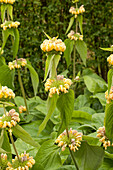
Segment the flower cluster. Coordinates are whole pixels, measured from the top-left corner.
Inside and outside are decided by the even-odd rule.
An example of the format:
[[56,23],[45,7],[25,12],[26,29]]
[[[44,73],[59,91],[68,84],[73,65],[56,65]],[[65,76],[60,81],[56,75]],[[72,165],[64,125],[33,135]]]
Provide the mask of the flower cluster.
[[16,126],[17,122],[21,121],[20,120],[19,115],[14,109],[11,109],[8,113],[7,111],[5,116],[5,114],[1,117],[0,118],[0,128],[7,128],[5,127],[13,128],[11,127]]
[[10,99],[15,97],[15,95],[12,90],[13,89],[11,89],[6,86],[2,86],[0,89],[0,100],[3,99]]
[[20,160],[19,161],[16,155],[15,159],[12,159],[12,165],[9,161],[8,164],[8,168],[7,166],[6,170],[16,170],[14,169],[19,170],[29,170],[29,168],[33,168],[32,167],[35,163],[35,161],[32,156],[29,156],[29,153],[23,152],[25,153],[23,153],[20,155],[19,156]]
[[67,93],[68,93],[68,91],[72,83],[73,82],[69,79],[64,78],[64,76],[63,75],[59,75],[58,74],[57,79],[47,79],[47,80],[45,84],[45,89],[46,91],[50,91],[49,96],[50,97],[54,96],[52,95],[56,93],[59,95],[60,92]]
[[109,63],[109,64],[113,65],[113,54],[111,54],[107,59],[107,60]]
[[18,28],[18,27],[20,24],[20,22],[16,21],[15,22],[11,21],[6,21],[2,24],[1,25],[1,29],[2,27],[4,31],[5,30],[8,28]]
[[2,153],[0,156],[0,170],[5,170],[7,166],[8,160],[7,159],[7,155]]
[[26,111],[26,106],[22,106],[22,104],[19,108],[19,113],[22,113]]
[[73,7],[72,6],[69,10],[70,13],[75,15],[75,18],[77,18],[77,15],[81,14],[85,12],[85,9],[83,5],[82,6],[81,5],[79,9],[77,9]]
[[45,52],[49,52],[53,50],[58,51],[56,52],[60,51],[58,52],[64,52],[66,48],[66,47],[64,43],[64,41],[63,43],[61,39],[58,39],[54,37],[53,38],[48,40],[46,38],[41,45],[41,49]]
[[113,87],[112,85],[110,92],[108,97],[108,89],[105,93],[105,97],[107,100],[108,105],[111,101],[112,99],[113,101]]
[[14,0],[0,0],[1,3],[12,4],[16,1]]
[[69,39],[77,41],[77,40],[81,40],[82,42],[83,38],[83,35],[80,35],[80,33],[75,33],[72,29],[68,35],[67,35]]
[[[105,149],[106,150],[108,146],[111,146],[111,144],[107,137],[106,138],[105,130],[105,126],[101,127],[100,126],[98,130],[97,131],[98,135],[97,133],[97,137],[101,138],[98,140],[101,142],[102,142]],[[113,147],[113,144],[112,145]]]
[[11,70],[15,69],[13,68],[18,68],[25,67],[27,63],[26,59],[22,58],[19,58],[19,59],[12,61],[14,62],[10,62],[9,61],[8,66],[10,69]]
[[67,137],[67,134],[66,130],[61,134],[59,135],[55,142],[57,145],[58,143],[58,146],[62,148],[62,151],[64,151],[66,147],[68,147],[75,152],[77,149],[78,151],[78,147],[80,147],[81,142],[79,141],[82,141],[82,133],[81,133],[76,130],[72,130],[72,128],[70,128],[70,130],[68,132],[69,137],[68,135]]

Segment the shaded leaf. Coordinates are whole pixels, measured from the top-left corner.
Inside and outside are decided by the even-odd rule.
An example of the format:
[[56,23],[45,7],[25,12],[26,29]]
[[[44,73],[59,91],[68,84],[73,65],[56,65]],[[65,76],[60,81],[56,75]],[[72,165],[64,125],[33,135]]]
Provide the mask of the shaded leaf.
[[82,15],[78,15],[77,17],[78,23],[79,21],[79,26],[81,33],[82,34],[83,34],[83,30],[82,26],[83,20],[83,16]]
[[54,78],[56,75],[56,71],[59,61],[61,57],[60,55],[55,55],[53,59],[52,59],[50,73],[50,78]]
[[67,27],[66,34],[67,34],[71,28],[74,22],[75,16],[74,16],[72,17],[71,17],[68,28]]
[[19,33],[18,29],[14,28],[16,29],[13,29],[14,36],[13,49],[13,58],[16,58],[18,52],[19,44]]
[[112,84],[113,71],[113,69],[110,69],[108,72],[107,79],[108,77],[108,94],[109,94]]
[[104,121],[105,113],[96,113],[92,115],[92,125],[98,129],[100,127],[104,126]]
[[36,96],[39,83],[39,78],[37,73],[33,67],[29,64],[28,64],[25,66],[29,69],[32,82],[34,93],[35,97]]
[[92,96],[89,97],[91,98],[95,98],[99,99],[100,103],[104,106],[106,105],[105,93],[98,93]]

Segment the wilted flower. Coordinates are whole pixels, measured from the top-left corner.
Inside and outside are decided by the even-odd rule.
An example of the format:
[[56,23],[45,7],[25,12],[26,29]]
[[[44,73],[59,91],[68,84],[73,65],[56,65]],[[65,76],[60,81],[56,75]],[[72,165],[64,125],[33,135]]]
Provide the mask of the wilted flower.
[[98,135],[97,133],[97,137],[101,138],[98,140],[103,143],[103,146],[105,149],[106,150],[108,146],[112,146],[109,140],[106,136],[105,131],[105,126],[101,127],[100,126],[98,130],[97,131]]
[[5,170],[7,167],[8,160],[7,159],[7,154],[3,154],[3,152],[0,156],[0,170]]
[[60,52],[64,52],[66,48],[66,47],[64,43],[64,41],[63,43],[61,39],[58,39],[54,37],[50,40],[49,38],[49,40],[45,39],[41,45],[42,46],[40,46],[43,51],[45,52],[49,52],[53,50]]
[[11,90],[13,89],[11,89],[6,86],[2,86],[0,89],[0,100],[3,99],[1,100],[6,99],[10,99],[15,97],[15,95],[13,91]]
[[12,4],[16,1],[14,0],[0,0],[1,3]]
[[75,33],[72,29],[68,35],[67,35],[69,39],[77,41],[77,40],[81,40],[82,42],[83,38],[83,35],[80,35],[80,33]]
[[10,69],[11,70],[15,69],[13,68],[18,68],[25,67],[27,63],[26,59],[22,58],[19,58],[19,59],[12,61],[14,62],[10,62],[9,61],[8,66]]
[[22,113],[26,111],[26,106],[22,106],[22,104],[19,108],[19,113]]
[[18,28],[18,27],[20,24],[20,22],[16,21],[15,22],[11,21],[5,21],[2,25],[1,23],[1,28],[2,26],[3,30],[6,30],[8,28]]
[[8,168],[7,166],[6,170],[16,170],[14,169],[19,170],[29,170],[29,168],[33,168],[32,167],[35,163],[35,161],[32,156],[30,158],[29,153],[23,152],[25,153],[23,153],[20,155],[19,156],[20,160],[19,161],[16,155],[15,159],[12,159],[12,165],[9,161],[8,164]]
[[105,93],[105,97],[107,100],[108,105],[111,101],[112,99],[113,101],[113,87],[112,85],[110,92],[108,97],[108,89]]
[[58,79],[47,79],[46,83],[45,84],[45,89],[46,91],[50,91],[49,96],[50,97],[54,96],[52,95],[56,93],[59,95],[60,92],[67,93],[68,93],[68,91],[72,83],[73,82],[69,79],[64,78],[62,75],[58,75],[57,78]]
[[109,63],[109,64],[113,65],[113,54],[111,54],[107,59],[107,60]]
[[1,117],[0,118],[0,128],[7,128],[5,127],[12,128],[14,126],[16,126],[17,122],[21,121],[20,120],[19,115],[14,109],[11,109],[8,113],[7,111],[5,116],[5,114]]
[[76,130],[72,130],[72,128],[70,128],[70,130],[68,132],[69,137],[68,138],[66,130],[61,134],[59,135],[55,142],[57,145],[58,143],[58,146],[62,148],[62,151],[64,151],[66,147],[68,147],[75,152],[77,149],[78,151],[78,147],[80,147],[81,142],[79,141],[82,141],[82,133],[81,133]]

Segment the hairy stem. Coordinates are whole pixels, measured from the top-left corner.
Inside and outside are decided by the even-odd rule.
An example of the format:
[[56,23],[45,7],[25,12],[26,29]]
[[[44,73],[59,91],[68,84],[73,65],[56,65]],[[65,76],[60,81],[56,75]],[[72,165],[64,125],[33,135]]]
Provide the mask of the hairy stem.
[[3,104],[4,112],[6,116],[5,104]]
[[[70,154],[74,163],[75,166],[77,170],[79,170],[79,169],[74,156],[73,153],[73,152],[69,147]],[[69,135],[68,128],[66,128],[66,131],[68,139],[69,139]]]
[[18,159],[19,160],[20,160],[16,147],[14,143],[13,136],[12,138],[12,133],[9,132],[11,141],[12,144],[15,152]]
[[26,108],[26,111],[28,115],[29,113],[27,103],[24,89],[21,77],[19,68],[18,71],[18,78],[21,89],[24,100]]

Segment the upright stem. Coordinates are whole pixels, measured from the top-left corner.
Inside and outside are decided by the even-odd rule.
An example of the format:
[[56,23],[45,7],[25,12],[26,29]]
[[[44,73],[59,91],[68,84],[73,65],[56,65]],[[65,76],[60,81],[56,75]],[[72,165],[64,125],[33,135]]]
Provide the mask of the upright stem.
[[15,152],[18,159],[19,160],[20,160],[16,147],[14,143],[14,141],[11,133],[9,133],[10,135],[11,142],[13,146]]
[[74,48],[73,55],[74,53],[73,58],[73,81],[75,78],[75,69],[76,71],[75,64],[76,52],[75,44],[74,43]]
[[21,77],[19,68],[18,70],[18,78],[21,89],[24,100],[26,108],[27,114],[29,114],[27,103],[24,89]]
[[[69,147],[70,154],[74,163],[75,166],[77,170],[79,170],[79,169],[74,156],[72,151]],[[66,127],[66,131],[68,139],[69,139],[68,127],[67,129]]]
[[6,116],[6,114],[5,105],[3,103],[4,112]]

